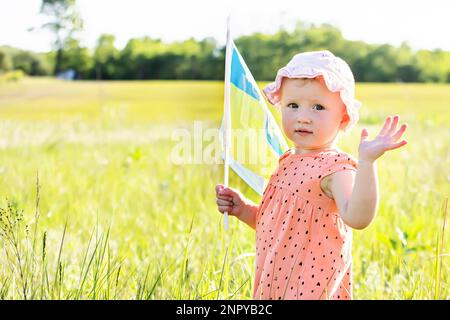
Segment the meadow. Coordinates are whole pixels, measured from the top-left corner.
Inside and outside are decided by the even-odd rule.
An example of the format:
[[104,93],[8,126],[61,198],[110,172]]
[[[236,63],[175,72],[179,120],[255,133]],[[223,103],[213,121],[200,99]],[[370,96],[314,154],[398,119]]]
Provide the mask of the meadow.
[[[229,232],[224,232],[222,215],[216,210],[215,185],[223,182],[223,164],[175,164],[169,156],[177,143],[172,132],[181,129],[194,131],[194,121],[206,128],[219,128],[223,106],[223,83],[207,81],[65,82],[47,78],[26,78],[18,82],[0,84],[0,299],[251,299],[253,282],[254,246],[254,231],[234,218],[230,218]],[[369,139],[376,134],[387,115],[399,114],[402,122],[408,122],[407,147],[389,153],[378,161],[381,202],[378,214],[374,222],[364,230],[354,230],[354,299],[450,299],[450,259],[447,210],[450,176],[450,84],[394,84],[357,83],[356,96],[363,104],[358,125],[349,133],[340,137],[339,148],[356,156],[361,128],[369,128]],[[260,198],[238,177],[231,173],[230,184],[256,203]],[[271,109],[278,120],[279,114]]]

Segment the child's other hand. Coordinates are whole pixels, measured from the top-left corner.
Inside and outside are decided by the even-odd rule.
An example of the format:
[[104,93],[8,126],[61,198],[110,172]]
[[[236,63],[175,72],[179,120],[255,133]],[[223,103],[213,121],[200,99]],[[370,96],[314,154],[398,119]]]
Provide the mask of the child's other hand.
[[221,213],[228,212],[228,214],[239,217],[245,209],[247,205],[245,200],[246,198],[237,190],[230,188],[226,187],[219,183],[216,187],[216,201],[218,208]]
[[373,162],[387,151],[399,148],[408,143],[406,140],[398,141],[406,130],[408,124],[403,124],[397,131],[397,127],[399,120],[399,116],[395,115],[392,121],[390,116],[386,118],[384,125],[377,137],[371,141],[367,140],[368,135],[368,131],[364,128],[361,134],[361,141],[359,147],[359,161]]

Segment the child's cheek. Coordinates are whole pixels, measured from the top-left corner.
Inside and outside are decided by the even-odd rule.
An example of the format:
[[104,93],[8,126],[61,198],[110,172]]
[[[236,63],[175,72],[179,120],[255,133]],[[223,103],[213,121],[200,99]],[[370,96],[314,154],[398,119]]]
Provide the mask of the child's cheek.
[[283,120],[282,126],[283,128],[284,133],[289,137],[290,137],[290,131],[291,133],[290,127],[287,121]]
[[290,127],[292,121],[288,113],[288,112],[283,109],[282,116],[282,122],[283,128],[285,131],[285,132],[289,131],[289,125]]
[[315,116],[316,122],[321,122],[319,123],[330,125],[333,120],[334,117],[328,113],[324,112],[317,112]]

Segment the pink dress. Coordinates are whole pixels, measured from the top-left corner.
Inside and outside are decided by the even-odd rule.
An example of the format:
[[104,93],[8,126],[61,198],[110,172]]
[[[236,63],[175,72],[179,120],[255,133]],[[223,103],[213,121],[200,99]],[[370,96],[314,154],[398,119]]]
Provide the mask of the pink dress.
[[352,299],[352,258],[351,254],[352,240],[352,229],[345,225],[339,214],[335,201],[327,196],[320,187],[320,181],[326,176],[341,170],[356,170],[357,163],[352,156],[334,149],[303,154],[293,154],[291,148],[280,157],[278,168],[271,177],[265,190],[256,217],[256,267],[253,296],[254,299]]

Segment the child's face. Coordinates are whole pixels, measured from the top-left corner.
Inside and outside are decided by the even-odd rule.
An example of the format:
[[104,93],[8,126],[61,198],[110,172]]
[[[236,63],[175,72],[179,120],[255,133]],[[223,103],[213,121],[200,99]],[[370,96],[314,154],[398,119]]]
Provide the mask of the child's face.
[[[331,146],[340,129],[344,128],[348,121],[345,106],[340,98],[339,92],[334,93],[329,91],[322,79],[293,79],[285,78],[282,83],[281,92],[281,107],[283,128],[288,138],[295,143],[296,148],[305,150],[326,148]],[[304,133],[299,130],[306,130],[310,133]]]

